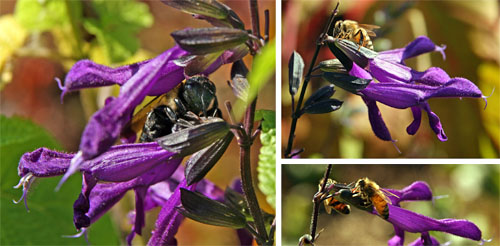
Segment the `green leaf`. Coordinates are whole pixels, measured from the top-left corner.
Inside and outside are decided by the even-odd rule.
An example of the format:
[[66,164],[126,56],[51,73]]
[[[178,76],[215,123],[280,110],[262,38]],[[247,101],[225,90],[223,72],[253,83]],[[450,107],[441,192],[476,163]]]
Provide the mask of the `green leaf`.
[[[1,184],[1,196],[0,201],[2,218],[0,222],[0,245],[82,245],[87,244],[83,238],[64,238],[60,235],[70,235],[76,233],[73,223],[73,204],[81,190],[81,178],[75,176],[69,179],[59,192],[53,192],[60,178],[40,178],[34,183],[28,196],[29,214],[23,204],[14,204],[12,200],[18,200],[23,191],[11,188],[18,183],[17,167],[19,160],[23,153],[34,150],[40,147],[45,147],[55,149],[61,149],[60,145],[47,131],[27,120],[17,117],[8,118],[0,114],[0,129],[1,135],[0,142]],[[117,234],[114,230],[109,216],[105,215],[90,228],[90,242],[95,245],[102,244],[108,245],[112,244],[116,245],[120,243]]]
[[274,40],[273,40],[261,49],[261,53],[257,54],[254,58],[252,67],[250,72],[248,73],[247,78],[249,83],[249,87],[248,98],[246,102],[242,100],[238,100],[235,105],[234,110],[236,118],[240,119],[247,105],[253,101],[256,97],[258,93],[268,81],[270,81],[275,72],[276,50],[276,45]]
[[110,62],[115,63],[123,61],[133,55],[139,49],[139,41],[135,35],[143,28],[152,26],[153,18],[146,4],[130,0],[117,0],[113,1],[97,0],[92,2],[92,6],[98,17],[89,19],[84,19],[83,25],[86,30],[97,37],[99,44],[103,46],[107,52]]
[[276,115],[275,111],[271,110],[267,110],[261,109],[263,110],[257,110],[255,113],[255,121],[262,121],[262,130],[267,132],[268,131],[272,129],[276,128],[276,121],[275,119]]
[[260,139],[262,146],[260,149],[258,167],[257,166],[258,176],[258,186],[261,191],[266,195],[266,199],[269,204],[275,209],[276,203],[275,181],[276,159],[276,128],[271,128],[266,131],[263,130],[260,135]]
[[56,26],[62,25],[68,21],[68,15],[65,3],[65,1],[57,0],[41,0],[37,1],[33,0],[19,0],[16,4],[15,14],[15,18],[27,29],[35,31],[45,31],[50,29]]

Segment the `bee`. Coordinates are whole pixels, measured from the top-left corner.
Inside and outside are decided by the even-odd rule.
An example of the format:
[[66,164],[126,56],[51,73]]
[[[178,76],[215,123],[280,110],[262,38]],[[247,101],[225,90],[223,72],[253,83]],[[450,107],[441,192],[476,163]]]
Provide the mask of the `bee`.
[[[324,198],[323,202],[325,209],[325,211],[329,214],[331,214],[332,210],[332,209],[338,212],[338,213],[346,215],[350,213],[350,206],[346,204],[341,202],[335,198],[331,195],[327,195],[322,197]],[[349,187],[342,184],[338,184],[335,180],[329,179],[327,181],[326,188],[327,190],[343,188]],[[321,188],[323,181],[323,180],[321,180],[319,185],[319,189],[321,192]]]
[[380,28],[379,26],[366,24],[359,24],[358,22],[351,20],[340,20],[335,23],[333,33],[333,37],[352,41],[356,43],[361,47],[362,46],[369,49],[373,50],[373,45],[370,37],[374,37],[377,35],[372,30]]
[[150,142],[157,138],[167,135],[175,131],[178,122],[184,120],[190,120],[193,115],[198,117],[221,116],[216,95],[216,88],[213,82],[204,76],[195,76],[185,80],[176,87],[164,95],[159,96],[154,99],[138,112],[134,116],[130,122],[124,135],[140,132],[142,130],[139,141],[142,142]]
[[360,196],[364,202],[364,206],[368,207],[373,205],[378,214],[385,219],[389,219],[389,213],[388,204],[391,204],[390,199],[383,193],[393,196],[397,196],[390,192],[382,189],[374,182],[365,177],[366,178],[359,179],[356,183],[354,189],[351,190],[358,193],[353,196]]

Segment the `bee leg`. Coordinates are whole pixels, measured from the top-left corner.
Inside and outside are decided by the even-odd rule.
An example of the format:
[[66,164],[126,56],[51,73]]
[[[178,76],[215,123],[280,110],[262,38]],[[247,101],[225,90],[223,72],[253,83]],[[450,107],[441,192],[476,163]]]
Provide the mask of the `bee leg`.
[[364,42],[364,37],[362,32],[360,31],[362,30],[358,30],[358,32],[356,32],[356,34],[352,37],[357,37],[359,35],[358,47],[358,51],[359,51]]
[[178,119],[177,115],[173,109],[167,106],[166,105],[164,112],[165,110],[165,113],[169,119],[172,123],[175,123]]
[[174,102],[177,107],[177,111],[179,112],[179,115],[184,115],[188,111],[186,107],[182,101],[178,98],[176,98],[175,97]]

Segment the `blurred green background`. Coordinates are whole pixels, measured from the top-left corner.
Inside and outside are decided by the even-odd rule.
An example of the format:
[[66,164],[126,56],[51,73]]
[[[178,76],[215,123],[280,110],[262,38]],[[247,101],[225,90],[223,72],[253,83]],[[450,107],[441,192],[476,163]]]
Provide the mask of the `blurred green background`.
[[[118,94],[118,86],[95,89],[87,89],[65,95],[64,104],[60,103],[60,91],[54,78],[63,78],[74,63],[81,59],[90,59],[98,63],[116,67],[154,57],[175,44],[170,32],[190,27],[211,27],[207,22],[194,19],[190,15],[169,7],[158,1],[120,0],[106,1],[102,0],[84,1],[62,0],[30,0],[8,1],[0,0],[0,110],[2,127],[0,146],[1,154],[2,200],[0,244],[85,244],[84,239],[61,239],[60,235],[68,235],[76,233],[72,221],[72,204],[80,192],[81,178],[75,175],[57,194],[52,191],[60,178],[42,179],[34,185],[28,198],[33,210],[28,214],[22,204],[14,205],[11,199],[18,199],[23,191],[11,189],[19,180],[16,169],[19,159],[23,153],[44,146],[71,152],[77,151],[81,134],[89,117],[103,105],[105,97]],[[134,206],[134,197],[132,193],[118,205],[113,208],[109,216],[103,218],[103,224],[90,231],[90,244],[124,244],[124,239],[131,229],[127,214]],[[231,229],[206,225],[186,219],[178,233],[177,239],[180,245],[233,245],[239,243],[235,231]],[[239,149],[234,141],[221,160],[209,173],[207,177],[223,189],[239,176]],[[225,65],[209,77],[216,84],[219,103],[228,100],[234,103],[236,99],[226,82],[230,77],[230,65]],[[260,93],[257,108],[275,110],[275,83],[268,83]],[[248,30],[251,26],[248,1],[223,1],[240,16]],[[259,2],[262,31],[265,8],[270,10],[270,40],[275,38],[275,1],[264,0]],[[158,208],[147,215],[143,237],[137,236],[133,245],[144,245],[148,240],[159,210]],[[257,181],[256,165],[261,144],[257,141],[252,150],[253,175]],[[256,188],[260,204],[268,213],[274,213],[274,209],[267,204],[264,196]],[[48,223],[54,220],[39,219],[45,217],[58,217],[58,223],[68,222],[57,227]],[[36,129],[23,132],[12,132],[11,128],[17,126]],[[248,55],[244,61],[250,68],[252,60]],[[11,226],[15,221],[20,227]],[[40,237],[33,236],[38,230]],[[222,110],[226,119],[226,111]]]
[[[480,228],[483,239],[494,239],[488,245],[500,245],[500,165],[376,165],[369,165],[333,165],[330,177],[339,182],[346,183],[355,182],[360,178],[367,177],[376,182],[383,188],[401,189],[416,181],[424,181],[428,183],[434,196],[446,196],[433,201],[402,202],[401,207],[437,219],[449,218],[470,220]],[[312,198],[318,189],[318,183],[323,177],[327,165],[282,165],[282,239],[283,245],[297,245],[299,239],[303,234],[310,233],[309,229],[312,210]],[[324,229],[315,245],[387,245],[387,241],[395,234],[391,224],[378,217],[357,209],[351,206],[351,214],[343,215],[333,212],[329,215],[323,209],[319,215],[317,231]],[[450,241],[454,245],[477,245],[477,242],[441,232],[430,232],[443,244]],[[421,234],[405,233],[405,245],[415,240]]]
[[[423,1],[390,1],[358,0],[354,1],[340,1],[338,18],[355,20],[360,23],[381,25],[379,37],[374,39],[375,50],[385,50],[403,47],[418,36],[425,35],[439,45],[447,45],[445,52],[447,59],[443,61],[439,53],[431,53],[408,60],[407,64],[420,72],[432,66],[442,67],[451,77],[464,77],[474,82],[488,98],[488,107],[484,110],[484,100],[477,99],[439,98],[429,100],[432,110],[439,116],[448,138],[448,142],[440,142],[429,126],[427,116],[423,117],[419,131],[413,137],[406,134],[406,128],[413,119],[410,109],[399,110],[378,103],[384,119],[402,154],[398,154],[390,142],[385,142],[377,138],[371,130],[366,107],[360,97],[338,89],[333,97],[344,101],[342,108],[330,114],[316,115],[304,115],[298,120],[294,149],[306,148],[301,158],[326,158],[330,157],[353,158],[369,157],[374,158],[397,157],[438,158],[498,158],[500,150],[499,140],[500,136],[500,75],[499,2],[495,0]],[[286,149],[291,121],[291,99],[288,91],[288,60],[294,49],[303,57],[307,69],[314,53],[315,43],[337,1],[330,0],[320,1],[293,0],[283,2],[282,85],[282,149]],[[327,83],[318,78],[311,80],[307,89],[306,96]],[[318,61],[334,58],[327,48],[322,48]],[[492,95],[493,88],[497,88]]]

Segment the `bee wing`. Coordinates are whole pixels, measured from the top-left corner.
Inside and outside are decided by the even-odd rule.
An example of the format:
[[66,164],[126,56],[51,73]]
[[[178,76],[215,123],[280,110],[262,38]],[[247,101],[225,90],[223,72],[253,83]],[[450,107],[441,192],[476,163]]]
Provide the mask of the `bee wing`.
[[376,25],[364,24],[359,24],[359,28],[360,27],[366,30],[367,34],[372,37],[375,37],[376,36],[375,32],[372,31],[375,29],[379,29],[380,27]]
[[126,128],[128,127],[130,129],[134,132],[136,133],[140,131],[141,131],[144,126],[147,116],[148,113],[156,107],[160,105],[164,105],[167,104],[167,94],[163,94],[165,95],[158,96],[152,100],[135,114],[134,115],[131,120],[127,125]]
[[[385,189],[380,189],[384,194],[384,195],[388,196],[392,196],[398,198],[400,197],[391,192]],[[387,198],[386,200],[390,203],[392,204],[390,199],[386,197]]]

